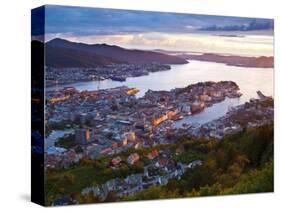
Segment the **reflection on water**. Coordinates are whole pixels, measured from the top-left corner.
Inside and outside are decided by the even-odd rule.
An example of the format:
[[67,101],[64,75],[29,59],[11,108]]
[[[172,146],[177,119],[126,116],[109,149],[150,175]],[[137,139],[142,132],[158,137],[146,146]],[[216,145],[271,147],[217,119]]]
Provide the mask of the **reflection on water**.
[[217,103],[213,105],[210,107],[204,109],[204,111],[194,115],[188,116],[179,121],[176,122],[174,126],[176,128],[178,128],[182,126],[182,124],[203,124],[207,122],[209,122],[220,117],[224,116],[230,108],[238,105],[241,104],[241,99],[239,98],[229,99],[231,98],[226,98],[223,102]]
[[[152,73],[146,76],[126,78],[128,79],[124,82],[118,82],[110,80],[106,80],[99,82],[95,81],[87,82],[75,83],[68,85],[76,88],[79,90],[89,90],[106,89],[121,86],[136,87],[141,91],[137,94],[137,98],[143,96],[148,89],[155,90],[170,90],[177,87],[182,87],[199,82],[229,80],[236,82],[240,88],[243,95],[238,99],[227,100],[223,102],[206,109],[200,113],[185,119],[189,123],[204,123],[223,116],[227,111],[229,107],[244,103],[251,98],[257,98],[256,90],[261,90],[266,95],[273,95],[273,69],[271,68],[263,69],[265,68],[250,68],[230,66],[223,64],[211,62],[195,61],[190,61],[190,63],[182,65],[172,65],[171,70]],[[50,90],[63,88],[65,86],[56,87],[51,87],[46,90]]]

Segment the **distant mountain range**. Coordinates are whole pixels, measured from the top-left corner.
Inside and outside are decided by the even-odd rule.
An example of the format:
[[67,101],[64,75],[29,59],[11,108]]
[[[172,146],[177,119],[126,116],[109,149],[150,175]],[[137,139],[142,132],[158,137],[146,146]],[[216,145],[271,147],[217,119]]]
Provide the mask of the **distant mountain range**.
[[[122,63],[135,64],[146,64],[150,63],[169,64],[184,64],[189,63],[184,59],[179,57],[157,52],[141,50],[129,49],[122,48],[118,46],[113,45],[101,44],[87,44],[81,43],[71,42],[67,40],[57,38],[45,43],[46,65],[50,67],[62,68],[73,67],[93,67],[103,65],[118,64]],[[42,46],[39,41],[32,41],[32,48],[36,49],[38,46]]]
[[234,56],[228,56],[216,54],[209,53],[205,53],[200,55],[184,54],[180,55],[177,56],[188,60],[195,60],[212,62],[223,63],[227,65],[234,66],[246,67],[267,68],[273,68],[274,66],[274,57],[270,56],[268,57],[264,56],[256,57]]

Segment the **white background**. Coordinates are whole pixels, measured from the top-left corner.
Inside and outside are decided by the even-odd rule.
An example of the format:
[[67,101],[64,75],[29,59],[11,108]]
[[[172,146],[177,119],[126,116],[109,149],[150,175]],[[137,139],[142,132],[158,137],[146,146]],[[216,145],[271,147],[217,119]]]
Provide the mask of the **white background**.
[[120,203],[64,207],[54,208],[49,210],[73,211],[77,210],[88,211],[150,211],[236,211],[279,211],[281,207],[280,160],[281,156],[280,141],[281,130],[280,125],[280,90],[280,45],[281,7],[278,0],[174,0],[75,0],[23,0],[19,1],[1,0],[0,17],[0,50],[1,54],[0,61],[0,164],[0,211],[37,211],[45,209],[28,201],[30,197],[30,9],[45,4],[54,4],[133,9],[139,9],[155,11],[162,11],[239,16],[274,18],[275,22],[275,111],[275,192],[271,194],[246,195],[222,197],[214,197],[159,201],[153,201],[129,203]]

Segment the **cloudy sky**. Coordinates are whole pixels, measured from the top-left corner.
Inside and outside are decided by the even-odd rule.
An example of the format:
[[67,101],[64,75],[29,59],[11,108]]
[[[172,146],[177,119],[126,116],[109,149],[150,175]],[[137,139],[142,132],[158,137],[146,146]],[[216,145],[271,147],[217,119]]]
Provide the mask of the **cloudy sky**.
[[[186,14],[134,11],[76,7],[54,6],[49,5],[45,7],[45,12],[46,16],[45,23],[45,39],[48,40],[59,37],[78,42],[83,42],[92,44],[97,43],[105,43],[113,45],[118,45],[126,48],[149,49],[160,49],[180,51],[226,53],[252,55],[273,55],[273,20],[267,19],[243,18],[236,17],[214,16]],[[39,21],[32,22],[33,36],[40,36],[43,30],[38,30],[38,26],[43,24]],[[34,18],[41,12],[33,13]]]

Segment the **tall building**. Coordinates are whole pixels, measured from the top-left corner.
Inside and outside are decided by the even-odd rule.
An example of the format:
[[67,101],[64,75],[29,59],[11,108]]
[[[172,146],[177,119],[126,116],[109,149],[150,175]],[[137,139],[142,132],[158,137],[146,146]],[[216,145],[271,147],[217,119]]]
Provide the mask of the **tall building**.
[[76,129],[75,132],[75,139],[76,143],[83,144],[83,145],[87,144],[88,141],[89,143],[91,136],[91,130],[89,129]]

